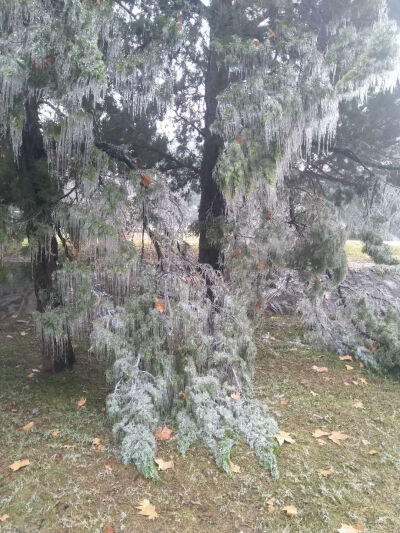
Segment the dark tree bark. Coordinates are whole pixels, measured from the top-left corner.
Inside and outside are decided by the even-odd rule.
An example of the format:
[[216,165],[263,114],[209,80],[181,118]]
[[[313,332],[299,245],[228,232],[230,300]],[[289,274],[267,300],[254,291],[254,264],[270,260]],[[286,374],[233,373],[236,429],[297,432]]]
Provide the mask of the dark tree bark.
[[[21,173],[29,184],[31,195],[29,209],[31,213],[31,219],[28,225],[28,236],[34,234],[38,222],[47,224],[51,224],[51,204],[49,200],[53,186],[50,175],[47,169],[47,155],[44,147],[38,112],[38,102],[34,99],[30,99],[25,106],[26,114],[26,122],[23,129],[19,165]],[[58,266],[58,243],[54,234],[49,245],[43,242],[39,242],[36,256],[34,262],[34,285],[37,302],[37,311],[43,312],[57,306],[57,302],[54,296],[52,277]],[[58,371],[72,367],[75,358],[70,337],[67,334],[67,339],[61,348],[53,342],[52,346],[42,345],[43,365],[43,370]],[[48,196],[43,193],[47,190]]]
[[[229,81],[229,72],[224,66],[218,64],[216,52],[211,48],[209,55],[208,65],[205,82],[205,102],[206,106],[204,134],[205,138],[200,174],[201,197],[199,211],[200,234],[199,249],[199,262],[209,264],[215,269],[222,269],[223,263],[221,244],[210,239],[209,232],[213,225],[223,223],[223,219],[226,213],[226,207],[224,198],[213,176],[218,159],[224,145],[222,137],[211,132],[211,127],[217,116],[217,96],[227,88]],[[213,2],[210,7],[210,41],[217,39],[223,40],[229,33],[229,17],[232,0],[225,0],[221,2]],[[215,12],[216,5],[220,5],[221,13]]]

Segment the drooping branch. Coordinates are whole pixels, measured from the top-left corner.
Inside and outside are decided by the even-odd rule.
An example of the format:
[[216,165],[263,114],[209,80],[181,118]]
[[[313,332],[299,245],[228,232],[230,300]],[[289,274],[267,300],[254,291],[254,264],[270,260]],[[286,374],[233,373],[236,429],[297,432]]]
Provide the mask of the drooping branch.
[[107,142],[100,141],[95,142],[95,146],[99,149],[103,151],[113,159],[125,163],[131,170],[135,170],[139,169],[139,167],[125,150],[118,146]]

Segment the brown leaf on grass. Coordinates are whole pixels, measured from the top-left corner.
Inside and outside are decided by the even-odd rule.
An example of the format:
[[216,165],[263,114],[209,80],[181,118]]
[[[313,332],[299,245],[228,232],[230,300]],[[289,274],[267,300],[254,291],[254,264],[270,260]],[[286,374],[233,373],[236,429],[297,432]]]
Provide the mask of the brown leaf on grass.
[[79,401],[77,403],[78,408],[81,408],[86,404],[87,400],[85,397],[81,397]]
[[341,528],[337,529],[338,533],[358,533],[363,531],[364,529],[363,525],[357,524],[354,526],[342,523]]
[[289,506],[282,507],[282,511],[288,516],[295,516],[299,513],[298,512],[296,507],[292,505],[287,505]]
[[32,379],[34,377],[34,373],[32,372],[33,373],[29,373],[27,376],[27,378]]
[[156,298],[155,300],[154,307],[158,310],[160,314],[164,313],[166,309],[166,307],[164,303],[161,299]]
[[11,411],[13,413],[17,413],[18,412],[18,408],[12,408]]
[[321,438],[317,439],[316,438],[318,445],[323,446],[325,446],[327,443],[327,441]]
[[284,399],[282,400],[281,400],[280,404],[283,406],[287,406],[288,404],[288,400]]
[[379,453],[379,451],[372,449],[368,451],[368,454],[371,455],[378,455]]
[[257,269],[261,270],[266,268],[266,261],[260,261],[257,265]]
[[231,394],[231,398],[237,401],[241,399],[241,394],[238,392],[236,392]]
[[363,362],[359,362],[359,367],[361,368],[365,368],[365,364]]
[[59,433],[60,430],[57,428],[53,430],[51,434],[53,437],[57,437]]
[[101,445],[101,439],[97,437],[93,438],[92,441],[93,445],[97,446]]
[[9,466],[10,469],[14,472],[15,472],[29,465],[30,463],[29,459],[24,459],[15,462]]
[[114,526],[109,525],[106,525],[104,531],[104,533],[115,533],[115,531],[113,527]]
[[324,437],[330,435],[330,433],[328,432],[323,431],[319,429],[316,429],[312,435],[313,437],[318,439],[322,437]]
[[314,365],[312,366],[312,370],[313,370],[318,373],[328,372],[328,368],[326,367],[321,367]]
[[368,383],[366,379],[361,377],[359,379],[360,384],[361,383],[367,385]]
[[259,39],[255,38],[254,37],[252,41],[254,45],[258,48],[259,48],[261,44]]
[[343,355],[345,356],[341,356],[338,358],[342,361],[353,361],[353,360],[352,356],[348,355]]
[[163,471],[167,470],[174,467],[174,463],[173,460],[169,461],[165,461],[160,457],[155,457],[154,461],[158,466],[158,470]]
[[28,423],[22,427],[19,428],[20,431],[28,431],[33,428],[33,426],[36,424],[32,421]]
[[363,409],[364,407],[364,405],[362,401],[357,400],[353,405],[353,407],[359,409]]
[[290,435],[290,434],[284,431],[280,431],[279,433],[275,435],[275,437],[277,440],[280,446],[281,446],[286,442],[294,445],[295,441]]
[[315,397],[316,396],[319,394],[315,392],[311,390],[310,389],[310,394]]
[[340,445],[342,440],[345,440],[349,438],[349,436],[339,431],[335,431],[331,433],[328,438],[333,442],[339,445]]
[[317,472],[318,473],[322,475],[322,476],[326,478],[331,476],[332,472],[330,470],[318,469]]
[[171,429],[165,426],[166,427],[158,427],[155,431],[154,438],[155,436],[156,440],[168,440],[170,439],[173,432]]
[[105,464],[105,468],[106,472],[110,474],[112,471],[112,466],[109,464]]
[[0,522],[5,522],[9,517],[9,515],[8,514],[4,514],[0,516]]
[[350,371],[354,369],[354,367],[350,365],[347,365],[346,363],[345,367],[347,371]]
[[235,464],[231,462],[230,463],[230,468],[232,472],[236,473],[240,473],[241,471],[241,470],[240,466]]
[[272,498],[267,501],[268,507],[268,511],[269,513],[273,513],[275,511],[275,507],[274,504],[276,499],[274,498]]
[[136,508],[139,510],[139,514],[148,517],[148,519],[155,519],[158,515],[155,509],[155,506],[151,504],[149,500],[147,499],[142,499],[142,500],[138,502],[138,504]]

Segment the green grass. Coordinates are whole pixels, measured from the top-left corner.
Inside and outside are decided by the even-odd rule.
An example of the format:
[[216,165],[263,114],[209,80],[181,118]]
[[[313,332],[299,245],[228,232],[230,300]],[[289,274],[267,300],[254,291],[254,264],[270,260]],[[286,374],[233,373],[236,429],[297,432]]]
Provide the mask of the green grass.
[[[363,245],[362,241],[356,240],[348,240],[346,243],[346,249],[349,262],[358,263],[369,263],[374,261],[367,255],[362,252]],[[393,252],[394,256],[400,259],[400,243],[388,243]]]
[[[7,513],[10,517],[0,525],[0,531],[85,532],[103,532],[108,524],[117,532],[218,532],[325,533],[336,532],[342,523],[364,525],[367,533],[393,533],[400,531],[399,482],[400,384],[389,379],[371,375],[364,369],[347,370],[337,356],[310,349],[295,342],[301,335],[301,328],[293,319],[266,320],[257,341],[259,351],[256,376],[256,394],[269,405],[281,428],[292,435],[297,443],[282,445],[279,456],[280,480],[274,481],[260,467],[249,448],[241,444],[233,451],[233,460],[242,470],[232,480],[219,471],[203,446],[195,446],[184,459],[176,452],[176,443],[169,441],[161,444],[159,454],[164,460],[174,459],[175,468],[162,473],[162,481],[154,484],[142,478],[133,467],[121,464],[104,409],[107,392],[103,366],[87,359],[83,352],[79,353],[79,362],[72,372],[27,378],[27,374],[41,363],[34,334],[21,337],[18,323],[0,325],[0,444],[0,516]],[[339,430],[351,436],[340,447],[330,441],[320,447],[311,434],[317,428],[328,431]],[[156,507],[159,517],[152,523],[137,513],[136,502],[147,497]],[[28,458],[32,464],[13,474],[8,467],[13,461]],[[292,504],[298,508],[298,517],[287,518],[280,508]],[[27,433],[17,429],[33,419],[35,427]],[[94,436],[101,439],[103,447],[97,454],[92,443]],[[312,370],[313,365],[329,367],[329,372],[318,374]],[[330,469],[333,475],[325,480],[316,469]],[[87,397],[86,406],[78,410],[77,403],[81,396]],[[268,512],[268,500],[275,498],[275,513]],[[363,401],[364,409],[353,408],[357,400]],[[352,384],[363,376],[368,384]],[[263,338],[268,331],[272,339],[267,345]],[[50,435],[55,427],[61,430],[56,438]],[[379,450],[379,456],[368,455],[370,449]]]

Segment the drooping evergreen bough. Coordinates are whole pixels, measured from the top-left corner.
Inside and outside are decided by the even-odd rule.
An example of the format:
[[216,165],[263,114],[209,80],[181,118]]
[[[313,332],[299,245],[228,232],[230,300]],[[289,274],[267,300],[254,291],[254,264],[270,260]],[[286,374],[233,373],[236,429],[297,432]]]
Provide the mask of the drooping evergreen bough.
[[[278,427],[252,393],[255,350],[247,311],[266,275],[266,266],[295,265],[318,292],[318,275],[330,267],[337,281],[345,274],[344,235],[334,229],[334,214],[324,218],[319,201],[309,210],[296,214],[293,196],[285,199],[293,218],[288,225],[279,198],[284,197],[284,178],[299,159],[309,157],[313,148],[326,149],[334,136],[341,102],[366,98],[369,92],[392,88],[397,80],[397,26],[388,18],[385,0],[356,1],[226,0],[117,1],[105,0],[4,0],[0,9],[0,111],[3,127],[1,158],[15,180],[28,188],[28,205],[0,173],[8,188],[3,203],[18,207],[35,252],[38,329],[50,364],[72,359],[72,339],[91,337],[91,351],[110,360],[109,378],[114,388],[107,402],[125,462],[133,461],[142,474],[156,480],[154,429],[167,422],[173,424],[181,452],[200,439],[230,475],[230,451],[240,437],[254,449],[260,461],[277,477],[274,436]],[[199,261],[195,261],[183,240],[188,227],[183,198],[191,189],[200,191],[198,230],[200,234]],[[159,125],[159,131],[137,125],[147,117]],[[171,138],[170,147],[158,139],[160,130]],[[145,234],[155,251],[151,258],[146,250]],[[62,269],[58,246],[62,246],[64,257]]]

